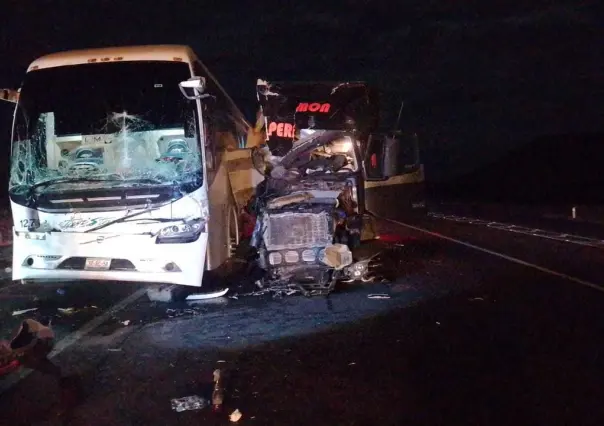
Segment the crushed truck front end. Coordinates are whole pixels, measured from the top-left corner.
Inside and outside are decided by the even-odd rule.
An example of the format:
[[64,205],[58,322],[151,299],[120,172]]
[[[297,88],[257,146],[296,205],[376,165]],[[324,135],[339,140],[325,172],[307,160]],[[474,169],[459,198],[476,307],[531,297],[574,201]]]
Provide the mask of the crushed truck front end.
[[256,173],[263,177],[245,208],[245,216],[254,218],[255,226],[251,236],[251,245],[257,252],[256,262],[265,273],[262,285],[270,287],[295,287],[312,294],[332,292],[338,280],[363,276],[366,262],[358,262],[353,253],[363,239],[372,239],[371,220],[364,212],[363,191],[363,162],[362,149],[376,119],[376,108],[363,83],[270,83],[259,79],[257,89],[262,116],[265,120],[266,144],[251,151],[251,162]]

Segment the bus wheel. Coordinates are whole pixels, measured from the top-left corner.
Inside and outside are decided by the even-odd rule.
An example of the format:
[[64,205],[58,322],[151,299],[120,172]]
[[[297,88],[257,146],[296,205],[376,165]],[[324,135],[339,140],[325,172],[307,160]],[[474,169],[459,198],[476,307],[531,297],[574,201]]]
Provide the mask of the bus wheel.
[[239,232],[239,220],[237,210],[234,206],[230,206],[230,210],[228,224],[228,254],[229,258],[233,257],[235,254],[240,241],[239,240],[240,237]]

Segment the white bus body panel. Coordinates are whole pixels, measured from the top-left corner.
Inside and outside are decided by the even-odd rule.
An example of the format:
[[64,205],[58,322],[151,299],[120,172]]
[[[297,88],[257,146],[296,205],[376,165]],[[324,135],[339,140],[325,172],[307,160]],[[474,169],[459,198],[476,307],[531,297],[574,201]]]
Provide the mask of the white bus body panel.
[[[181,217],[199,217],[199,211],[208,220],[208,200],[205,196],[206,185],[198,190],[172,203],[136,216],[137,221],[113,224],[92,232],[85,232],[106,222],[141,212],[145,208],[116,211],[102,211],[82,213],[51,213],[30,209],[11,202],[14,221],[13,234],[13,280],[100,280],[166,283],[200,287],[202,282],[208,245],[208,232],[202,232],[198,240],[190,243],[155,244],[159,229],[183,223],[181,221],[155,222],[149,219],[167,219]],[[81,264],[86,258],[115,259],[129,267],[118,270],[91,270],[58,268],[68,258],[79,258]],[[41,228],[31,232],[27,230],[27,221],[38,220]],[[168,272],[165,266],[172,263],[178,268]],[[33,264],[28,265],[28,259],[33,259]],[[62,230],[52,232],[53,228]]]

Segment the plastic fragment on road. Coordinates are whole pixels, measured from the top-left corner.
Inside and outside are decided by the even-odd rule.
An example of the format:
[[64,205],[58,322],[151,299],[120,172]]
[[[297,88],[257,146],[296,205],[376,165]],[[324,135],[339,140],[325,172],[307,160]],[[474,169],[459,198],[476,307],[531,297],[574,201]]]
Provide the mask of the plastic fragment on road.
[[208,406],[208,401],[202,397],[195,395],[180,398],[176,398],[171,400],[171,406],[174,411],[180,412],[192,410],[199,410],[204,408]]
[[146,290],[147,296],[149,300],[153,302],[168,303],[173,302],[174,296],[174,290],[173,286],[152,286]]
[[90,306],[86,306],[82,308],[79,309],[71,307],[67,308],[57,308],[58,312],[64,315],[72,315],[79,312],[89,309],[98,309],[98,307],[94,305]]
[[121,322],[124,326],[128,326],[129,325],[131,321],[130,320],[126,320]]
[[37,311],[39,309],[37,308],[30,308],[28,309],[13,311],[12,316],[19,316],[29,312]]
[[229,417],[230,421],[233,422],[237,422],[242,418],[242,414],[239,409],[237,409],[231,413]]
[[382,293],[383,294],[369,294],[367,297],[370,299],[390,299],[391,297],[390,295]]
[[190,294],[192,295],[187,296],[186,300],[188,301],[193,300],[203,300],[215,298],[225,296],[229,289],[230,288],[226,288],[219,291],[208,293]]

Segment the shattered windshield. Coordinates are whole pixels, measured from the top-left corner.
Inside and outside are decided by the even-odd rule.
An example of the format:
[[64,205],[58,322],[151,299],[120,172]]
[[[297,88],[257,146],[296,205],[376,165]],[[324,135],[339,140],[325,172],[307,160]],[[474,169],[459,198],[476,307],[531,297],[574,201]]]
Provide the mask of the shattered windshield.
[[188,64],[180,62],[114,62],[60,67],[29,72],[25,78],[16,115],[11,158],[10,185],[11,194],[34,190],[38,192],[79,190],[98,187],[115,188],[145,185],[179,184],[192,191],[202,184],[202,164],[196,130],[195,103],[188,101],[181,95],[178,83],[191,77]]

